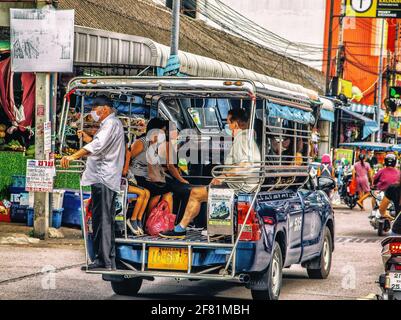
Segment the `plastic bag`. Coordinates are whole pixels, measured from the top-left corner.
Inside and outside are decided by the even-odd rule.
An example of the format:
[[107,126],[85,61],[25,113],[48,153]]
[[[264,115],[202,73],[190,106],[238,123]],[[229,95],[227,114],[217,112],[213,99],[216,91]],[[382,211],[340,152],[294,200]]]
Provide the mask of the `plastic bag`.
[[341,203],[341,199],[339,194],[338,191],[334,191],[332,194],[331,199],[331,203],[334,205],[340,205]]
[[173,229],[176,216],[170,212],[168,204],[166,201],[162,200],[155,208],[153,208],[146,223],[146,233],[150,235],[157,235],[161,232]]

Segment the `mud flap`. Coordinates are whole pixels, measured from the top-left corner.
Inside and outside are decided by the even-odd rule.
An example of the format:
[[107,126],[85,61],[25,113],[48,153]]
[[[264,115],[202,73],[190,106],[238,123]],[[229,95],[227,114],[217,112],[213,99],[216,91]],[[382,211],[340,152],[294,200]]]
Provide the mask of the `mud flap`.
[[250,281],[246,284],[246,288],[248,289],[257,290],[261,291],[268,290],[268,286],[267,277],[266,275],[267,269],[263,272],[260,272],[251,274]]
[[106,274],[102,274],[102,279],[105,281],[121,282],[125,279],[123,275],[116,275]]
[[303,268],[314,269],[320,269],[321,267],[321,257],[320,255],[308,261],[302,263],[301,265]]

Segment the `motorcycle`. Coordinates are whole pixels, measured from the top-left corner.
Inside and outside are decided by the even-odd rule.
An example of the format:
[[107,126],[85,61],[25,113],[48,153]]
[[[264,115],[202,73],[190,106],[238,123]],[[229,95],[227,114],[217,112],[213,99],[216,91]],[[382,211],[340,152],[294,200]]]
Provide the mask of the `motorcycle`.
[[346,170],[348,171],[344,171],[341,179],[341,183],[339,186],[339,192],[341,200],[351,209],[352,209],[356,206],[358,198],[358,196],[356,193],[352,193],[350,189],[350,185],[352,180],[352,171],[350,170]]
[[[380,203],[384,196],[384,192],[382,191],[377,190],[373,190],[372,189],[371,194],[375,202],[375,204],[372,211],[368,217],[371,225],[376,231],[377,229],[378,236],[383,236],[386,231],[390,230],[391,225],[389,220],[382,217],[379,211]],[[391,204],[388,210],[390,214],[394,219],[396,215],[395,209],[393,204]]]
[[382,293],[382,295],[377,298],[380,300],[401,300],[401,236],[392,236],[388,237],[382,241],[382,257],[385,273],[380,275],[378,283],[379,283]]

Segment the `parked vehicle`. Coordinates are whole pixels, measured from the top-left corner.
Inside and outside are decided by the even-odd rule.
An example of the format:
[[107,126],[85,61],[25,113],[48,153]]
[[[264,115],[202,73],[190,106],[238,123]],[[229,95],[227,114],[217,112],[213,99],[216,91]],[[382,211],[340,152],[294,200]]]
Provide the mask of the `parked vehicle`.
[[352,172],[353,171],[349,170],[348,171],[344,171],[343,174],[341,183],[339,187],[339,192],[341,200],[351,209],[353,209],[356,205],[358,198],[358,196],[354,189],[352,191],[350,186],[352,181]]
[[392,236],[387,238],[382,241],[382,257],[384,268],[384,272],[379,278],[379,284],[382,291],[382,295],[377,298],[384,300],[401,300],[401,236]]
[[[370,221],[371,226],[376,230],[377,230],[378,236],[383,236],[386,232],[390,230],[391,226],[390,222],[388,219],[384,219],[381,215],[379,211],[379,209],[380,203],[384,196],[384,192],[382,191],[372,190],[371,193],[372,197],[374,198],[375,204],[370,215],[368,217]],[[391,203],[391,204],[388,210],[389,210],[390,215],[395,218],[396,214],[395,209],[393,203]]]
[[[312,101],[305,95],[288,91],[282,92],[261,83],[235,79],[98,77],[94,78],[75,78],[70,83],[67,92],[80,97],[83,107],[86,96],[98,91],[127,95],[129,101],[143,101],[142,105],[136,106],[146,118],[160,116],[176,123],[178,130],[192,129],[192,135],[179,141],[183,143],[189,139],[188,150],[200,156],[207,156],[211,159],[223,160],[231,145],[231,139],[224,131],[227,121],[227,111],[233,108],[247,108],[250,113],[250,139],[256,139],[263,160],[259,163],[250,163],[245,170],[239,165],[222,165],[212,161],[199,163],[187,158],[188,174],[184,177],[193,184],[208,185],[212,178],[226,174],[231,169],[237,169],[235,175],[226,175],[224,180],[234,192],[233,206],[219,206],[219,218],[225,218],[227,228],[217,237],[211,237],[210,226],[205,218],[210,213],[207,206],[203,207],[199,216],[194,222],[196,227],[207,230],[207,237],[199,230],[190,230],[184,240],[173,240],[155,236],[125,236],[116,238],[117,271],[86,271],[102,274],[103,279],[110,282],[115,293],[125,295],[137,295],[144,280],[151,280],[157,277],[179,279],[227,281],[238,281],[251,291],[253,299],[279,299],[282,282],[282,269],[298,263],[306,268],[310,279],[324,279],[329,276],[334,248],[334,216],[330,201],[325,192],[332,187],[322,178],[316,184],[309,177],[311,126],[315,121],[312,112]],[[66,99],[61,121],[61,135],[69,121],[68,112],[72,102]],[[240,186],[251,180],[257,187],[250,193]],[[90,247],[91,234],[84,228],[85,244]],[[65,149],[65,139],[61,136],[61,150]],[[93,257],[87,251],[88,263]],[[85,213],[82,221],[85,225]]]

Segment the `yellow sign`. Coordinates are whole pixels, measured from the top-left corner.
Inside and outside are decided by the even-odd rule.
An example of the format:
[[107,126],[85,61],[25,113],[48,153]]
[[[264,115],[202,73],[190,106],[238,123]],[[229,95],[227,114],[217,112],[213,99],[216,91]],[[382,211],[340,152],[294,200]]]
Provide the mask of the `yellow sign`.
[[366,17],[375,18],[377,14],[377,0],[346,0],[346,16],[353,17]]
[[154,247],[150,247],[148,254],[148,269],[178,270],[182,270],[183,271],[188,269],[188,263],[189,259],[188,254],[188,248],[168,248]]
[[346,97],[351,99],[353,97],[352,88],[352,82],[343,79],[339,79],[338,86],[338,95],[340,94],[344,94]]
[[350,149],[335,149],[334,154],[334,156],[336,160],[340,160],[343,158],[347,160],[351,165],[353,161],[353,157],[354,151]]

